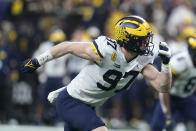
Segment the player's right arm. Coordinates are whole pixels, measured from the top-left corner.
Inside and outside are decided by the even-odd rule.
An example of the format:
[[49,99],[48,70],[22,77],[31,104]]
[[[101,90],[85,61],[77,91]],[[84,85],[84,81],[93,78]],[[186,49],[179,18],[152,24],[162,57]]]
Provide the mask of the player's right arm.
[[49,61],[53,59],[58,58],[69,53],[88,60],[94,61],[99,64],[101,63],[101,59],[98,54],[97,52],[96,54],[96,49],[94,49],[94,44],[93,46],[92,42],[62,42],[53,47],[42,54],[41,54],[37,57],[30,59],[28,59],[22,63],[21,68],[22,71],[25,72],[31,73],[32,72],[42,65]]
[[91,44],[93,42],[63,42],[57,45],[52,48],[51,48],[50,52],[51,50],[51,56],[52,54],[53,58],[57,58],[69,53],[82,58],[89,60],[94,61],[99,64],[100,64],[100,60],[101,60],[98,56],[94,51]]

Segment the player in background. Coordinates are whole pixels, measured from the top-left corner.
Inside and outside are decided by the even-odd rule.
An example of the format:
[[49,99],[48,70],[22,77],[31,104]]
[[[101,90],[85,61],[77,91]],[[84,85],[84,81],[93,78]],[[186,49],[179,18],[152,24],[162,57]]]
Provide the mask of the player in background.
[[173,129],[176,122],[178,122],[183,118],[185,123],[186,122],[190,120],[194,121],[196,124],[196,112],[195,114],[196,107],[196,98],[194,94],[193,94],[196,88],[196,58],[195,60],[196,54],[196,37],[191,36],[187,40],[188,49],[183,52],[177,54],[172,57],[171,60],[170,64],[173,76],[173,82],[172,87],[169,93],[161,93],[159,94],[160,98],[160,102],[157,105],[155,109],[154,114],[152,121],[152,130],[155,131],[160,131],[164,128],[169,131]]
[[100,36],[92,42],[63,42],[51,48],[51,49],[36,57],[31,59],[27,59],[21,66],[21,70],[24,72],[32,72],[50,60],[63,56],[70,53],[82,58],[89,60],[89,64],[83,68],[79,74],[70,82],[68,86],[57,90],[50,93],[48,97],[50,102],[55,102],[58,115],[69,124],[71,130],[90,131],[108,131],[103,121],[96,115],[95,108],[102,105],[105,101],[119,92],[128,88],[140,72],[148,82],[159,92],[168,92],[171,85],[171,73],[169,64],[171,53],[166,42],[160,42],[159,54],[162,59],[162,69],[160,73],[152,64],[154,58],[151,27],[144,19],[138,16],[128,16],[121,19],[116,23],[115,28],[116,38],[113,40],[105,36]]
[[194,26],[192,25],[189,25],[185,26],[183,29],[182,27],[182,32],[181,30],[178,36],[176,36],[175,40],[169,40],[168,43],[169,46],[171,51],[172,56],[181,52],[182,52],[187,49],[187,47],[186,38],[187,38],[194,35],[195,33],[196,35],[196,30]]
[[[42,112],[40,118],[43,122],[48,124],[52,124],[56,122],[56,112],[53,106],[48,102],[47,97],[50,92],[58,89],[65,85],[63,81],[65,77],[67,72],[66,67],[66,56],[63,56],[63,57],[56,59],[53,61],[47,63],[36,71],[38,72],[38,77],[40,82],[43,86],[45,88],[42,88],[40,92],[40,96],[43,104],[40,104],[40,109],[42,109]],[[48,35],[49,40],[42,42],[36,51],[34,52],[33,57],[34,57],[44,52],[54,46],[58,43],[66,40],[66,35],[63,30],[55,26],[51,28],[51,30],[49,36]]]

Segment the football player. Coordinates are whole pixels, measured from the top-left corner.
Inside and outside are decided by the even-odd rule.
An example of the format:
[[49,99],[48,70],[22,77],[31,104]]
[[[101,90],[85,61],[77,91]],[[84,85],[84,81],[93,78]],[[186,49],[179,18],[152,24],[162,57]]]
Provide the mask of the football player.
[[165,128],[169,131],[173,129],[175,125],[175,123],[179,121],[181,117],[185,118],[186,122],[189,120],[196,122],[196,113],[194,113],[196,109],[196,98],[193,94],[196,88],[196,58],[195,60],[196,54],[196,37],[189,37],[187,40],[188,45],[188,49],[181,53],[175,55],[171,58],[171,62],[170,63],[173,76],[173,84],[171,89],[169,93],[160,93],[160,101],[157,105],[155,109],[154,114],[152,121],[152,130],[155,131],[159,131]]
[[32,72],[42,65],[51,60],[62,56],[69,53],[85,59],[89,60],[89,64],[83,68],[79,74],[74,78],[66,88],[64,87],[50,93],[48,97],[50,102],[55,102],[58,115],[65,121],[67,122],[72,130],[89,131],[108,131],[103,121],[96,115],[95,108],[101,105],[109,98],[119,92],[128,88],[140,72],[154,88],[160,92],[168,92],[171,84],[171,73],[169,64],[171,53],[166,43],[161,41],[160,45],[159,54],[162,59],[162,70],[160,73],[152,64],[154,57],[153,48],[151,27],[144,19],[138,16],[128,16],[121,19],[116,23],[115,28],[116,39],[114,40],[104,36],[99,37],[92,42],[63,42],[53,47],[49,50],[37,57],[36,58],[28,59],[23,63],[21,68],[23,72]]

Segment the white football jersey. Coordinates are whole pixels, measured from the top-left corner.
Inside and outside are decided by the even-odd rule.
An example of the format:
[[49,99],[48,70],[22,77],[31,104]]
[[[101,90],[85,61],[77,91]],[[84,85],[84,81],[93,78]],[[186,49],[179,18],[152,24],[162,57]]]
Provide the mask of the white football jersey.
[[123,53],[119,45],[115,40],[112,40],[104,36],[100,36],[94,41],[93,41],[91,45],[95,52],[101,60],[101,65],[99,65],[94,62],[89,62],[81,71],[71,82],[67,87],[67,90],[70,95],[75,98],[80,100],[93,106],[97,106],[101,105],[109,98],[119,92],[125,89],[129,88],[132,83],[137,76],[147,64],[152,63],[154,59],[154,55],[153,54],[148,56],[138,56],[128,63],[127,62]]
[[176,79],[173,86],[170,91],[170,94],[176,96],[183,98],[187,97],[193,94],[194,91],[196,87],[196,70],[193,65],[190,57],[187,50],[183,52],[173,56],[171,59],[170,63],[172,71],[173,74],[176,75]]
[[186,49],[187,51],[187,43],[183,42],[171,41],[169,41],[169,44],[168,44],[171,51],[172,56],[185,51]]

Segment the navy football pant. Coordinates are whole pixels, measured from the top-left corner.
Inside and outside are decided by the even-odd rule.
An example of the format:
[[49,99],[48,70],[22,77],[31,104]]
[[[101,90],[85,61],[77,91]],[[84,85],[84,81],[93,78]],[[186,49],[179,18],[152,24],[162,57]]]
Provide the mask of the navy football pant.
[[[170,102],[171,106],[172,116],[175,120],[177,122],[184,120],[184,122],[187,122],[187,120],[191,120],[195,122],[196,124],[196,96],[192,95],[194,96],[192,96],[185,98],[181,98],[173,96],[170,96]],[[154,111],[154,112],[151,124],[152,131],[162,131],[160,130],[164,127],[165,121],[165,117],[162,111],[161,106],[159,101]]]
[[67,123],[71,131],[76,131],[74,130],[81,131],[90,131],[101,126],[105,126],[105,124],[103,122],[96,114],[95,108],[83,103],[79,100],[75,99],[68,94],[67,89],[66,89],[62,91],[57,98],[56,103],[56,107],[57,113],[60,118]]

